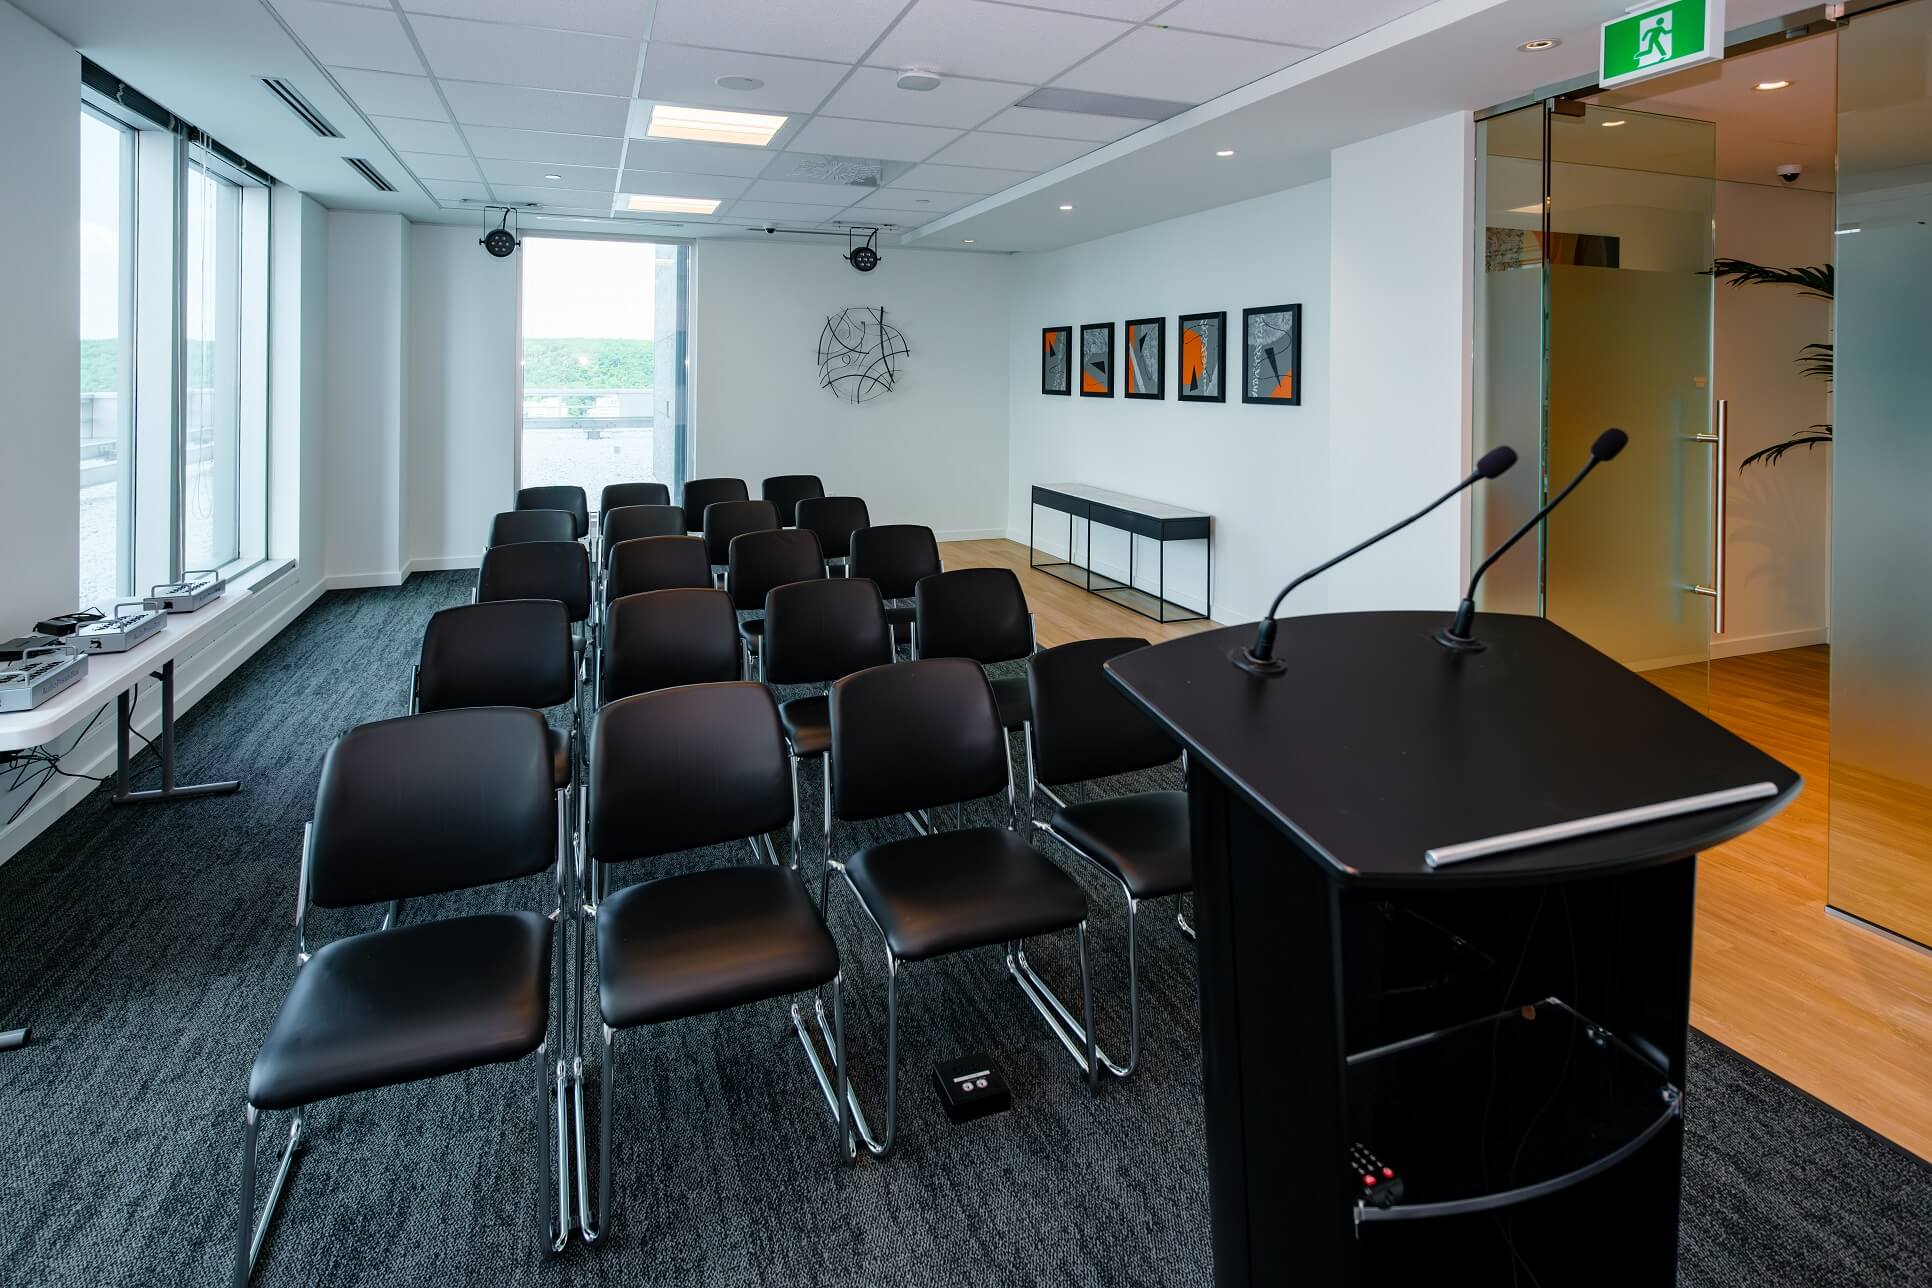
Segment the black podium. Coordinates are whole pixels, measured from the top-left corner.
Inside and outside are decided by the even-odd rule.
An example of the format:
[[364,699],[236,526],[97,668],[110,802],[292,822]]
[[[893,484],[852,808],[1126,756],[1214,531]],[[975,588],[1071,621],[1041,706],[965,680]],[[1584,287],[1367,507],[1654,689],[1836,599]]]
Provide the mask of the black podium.
[[[1801,788],[1794,772],[1542,618],[1478,615],[1482,652],[1452,653],[1429,638],[1442,613],[1354,613],[1284,619],[1276,645],[1287,672],[1256,677],[1228,661],[1252,637],[1252,626],[1191,636],[1112,661],[1112,678],[1188,747],[1215,1277],[1218,1285],[1538,1284],[1543,1288],[1657,1288],[1675,1281],[1685,1069],[1696,855],[1777,813]],[[1456,862],[1458,845],[1554,826],[1566,837]],[[1610,827],[1638,807],[1674,808],[1721,791],[1756,799]]]

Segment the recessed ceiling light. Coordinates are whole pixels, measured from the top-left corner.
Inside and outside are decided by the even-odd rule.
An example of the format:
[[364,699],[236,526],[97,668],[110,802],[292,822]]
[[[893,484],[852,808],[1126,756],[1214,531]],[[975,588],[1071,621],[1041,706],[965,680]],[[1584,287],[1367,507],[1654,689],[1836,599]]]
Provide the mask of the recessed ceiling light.
[[1780,80],[1762,81],[1754,85],[1754,90],[1766,92],[1780,90],[1788,87],[1792,84],[1790,80]]
[[967,238],[962,240],[962,244],[975,244],[975,239]]
[[763,80],[755,77],[740,75],[719,76],[715,82],[720,88],[741,92],[750,92],[763,88],[765,84]]
[[1624,125],[1628,122],[1624,119],[1613,120],[1601,122],[1602,128],[1612,128]]
[[1236,156],[1236,153],[1234,149],[1222,149],[1215,152],[1216,157],[1225,158]]
[[652,108],[647,136],[653,138],[728,143],[764,147],[788,120],[786,116],[678,106],[659,103]]
[[561,174],[552,173],[542,176],[547,181],[562,181],[563,177]]
[[1057,208],[1061,211],[1066,212],[1072,211],[1075,208],[1070,204],[1062,204]]
[[654,195],[641,195],[625,194],[625,207],[632,211],[644,212],[707,215],[714,213],[720,204],[720,200]]
[[1549,38],[1541,38],[1526,41],[1518,47],[1523,52],[1541,52],[1557,47],[1562,43],[1559,39]]

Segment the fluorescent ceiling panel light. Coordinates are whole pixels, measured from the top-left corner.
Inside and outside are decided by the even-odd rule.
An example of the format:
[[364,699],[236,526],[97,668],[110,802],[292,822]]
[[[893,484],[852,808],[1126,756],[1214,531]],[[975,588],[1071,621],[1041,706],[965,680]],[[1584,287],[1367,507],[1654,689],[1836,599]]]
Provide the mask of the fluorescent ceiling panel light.
[[625,209],[639,212],[708,215],[714,213],[722,202],[718,199],[694,198],[669,196],[625,194]]
[[787,121],[787,116],[679,106],[659,103],[653,106],[646,135],[652,138],[766,146]]

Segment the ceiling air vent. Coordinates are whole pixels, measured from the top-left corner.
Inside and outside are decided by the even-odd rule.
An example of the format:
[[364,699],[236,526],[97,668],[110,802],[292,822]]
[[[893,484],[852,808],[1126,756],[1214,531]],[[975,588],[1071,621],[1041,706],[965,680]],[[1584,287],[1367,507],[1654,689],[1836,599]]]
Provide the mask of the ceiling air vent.
[[326,120],[303,95],[284,79],[276,78],[262,78],[262,84],[279,99],[318,136],[329,138],[343,138],[342,133]]
[[1156,99],[1066,89],[1042,88],[1019,100],[1015,106],[1047,111],[1055,111],[1147,121],[1166,120],[1190,108],[1192,104]]
[[366,159],[345,157],[345,162],[376,189],[385,192],[396,192],[395,187],[382,177]]

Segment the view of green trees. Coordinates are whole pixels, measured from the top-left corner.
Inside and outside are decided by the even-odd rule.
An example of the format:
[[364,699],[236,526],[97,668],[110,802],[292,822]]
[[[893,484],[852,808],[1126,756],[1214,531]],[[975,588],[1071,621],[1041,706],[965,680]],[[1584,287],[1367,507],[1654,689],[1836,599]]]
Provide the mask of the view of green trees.
[[[81,339],[80,344],[80,389],[82,393],[113,393],[118,391],[118,369],[119,341],[114,339]],[[206,388],[211,384],[214,358],[214,340],[189,341],[187,355],[189,388]]]
[[654,346],[652,340],[603,338],[525,338],[523,384],[526,389],[580,388],[587,389],[654,389]]

